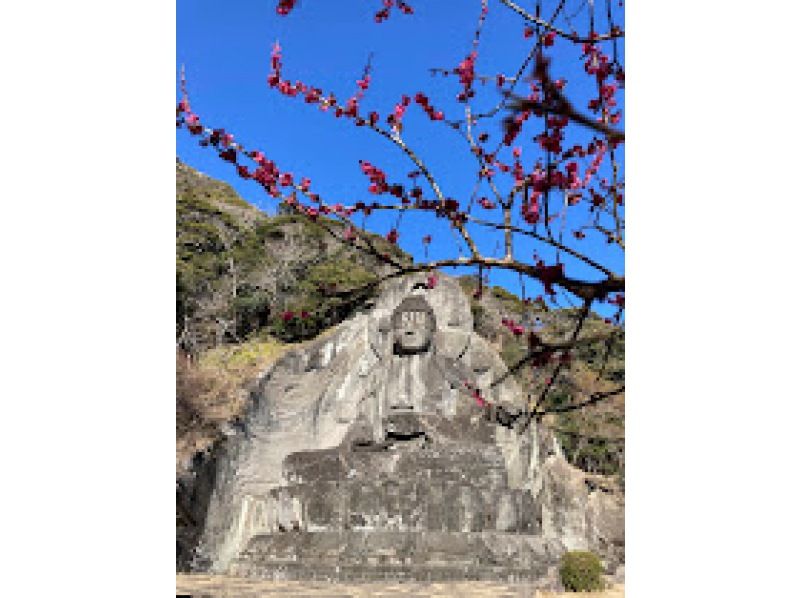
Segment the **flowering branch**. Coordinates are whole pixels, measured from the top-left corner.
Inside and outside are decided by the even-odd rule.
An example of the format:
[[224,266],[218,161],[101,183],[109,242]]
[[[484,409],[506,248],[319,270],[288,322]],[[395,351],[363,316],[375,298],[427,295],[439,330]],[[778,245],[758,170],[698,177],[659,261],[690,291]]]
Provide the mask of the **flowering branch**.
[[548,101],[537,101],[513,95],[509,91],[506,95],[512,101],[508,108],[513,114],[505,119],[504,124],[507,131],[514,126],[514,115],[523,112],[532,111],[536,113],[561,115],[587,127],[602,133],[608,137],[609,142],[613,144],[624,141],[624,132],[613,129],[604,122],[599,122],[579,112],[560,91],[559,87],[550,78],[547,71],[547,61],[540,55],[537,61],[535,75],[542,83],[543,87],[548,91]]
[[562,37],[571,41],[579,43],[584,43],[615,39],[624,36],[624,32],[618,28],[614,28],[609,33],[603,34],[595,34],[588,37],[581,37],[574,33],[568,33],[556,27],[549,22],[536,16],[532,15],[511,0],[499,0],[505,5],[516,12],[526,20],[530,22],[544,27]]
[[[573,240],[581,241],[588,231],[597,231],[624,250],[623,184],[615,148],[624,141],[624,132],[615,128],[622,115],[614,110],[617,90],[625,84],[614,46],[612,58],[602,53],[599,43],[623,37],[623,32],[612,23],[609,6],[609,33],[596,34],[593,17],[586,37],[561,30],[554,23],[566,4],[561,0],[549,20],[528,13],[512,0],[499,1],[534,26],[524,28],[524,39],[533,38],[531,48],[514,75],[476,73],[481,37],[489,12],[489,0],[479,0],[480,10],[470,49],[449,69],[433,69],[434,73],[457,77],[456,100],[464,105],[463,120],[447,120],[441,106],[421,91],[402,96],[387,114],[363,110],[362,104],[373,78],[371,55],[353,93],[344,103],[317,87],[284,77],[281,48],[276,42],[272,52],[268,85],[283,95],[298,98],[352,124],[372,130],[395,145],[414,166],[412,178],[423,176],[433,196],[424,197],[421,187],[404,188],[371,161],[359,161],[371,195],[396,197],[397,203],[357,201],[346,204],[327,202],[312,190],[311,180],[280,169],[260,151],[248,151],[224,130],[206,128],[190,107],[183,80],[176,125],[188,130],[204,146],[214,146],[222,160],[231,163],[241,177],[258,182],[271,198],[280,199],[296,213],[324,229],[332,238],[375,257],[390,269],[359,288],[330,290],[329,295],[354,303],[385,280],[417,272],[429,273],[429,286],[436,286],[435,269],[447,267],[477,269],[479,276],[476,298],[483,292],[484,274],[497,269],[518,273],[521,279],[535,279],[554,302],[558,293],[571,304],[571,297],[579,299],[582,307],[569,340],[548,344],[516,322],[505,322],[514,335],[530,334],[529,352],[492,386],[529,364],[536,368],[558,362],[531,410],[520,413],[529,420],[546,412],[542,407],[561,370],[569,365],[570,350],[584,343],[604,340],[578,336],[595,300],[618,304],[617,322],[624,307],[625,279],[593,257],[571,246],[563,237],[569,221]],[[424,161],[403,137],[405,116],[412,103],[424,112],[432,123],[443,123],[460,133],[477,165],[473,190],[468,200],[448,196]],[[449,220],[459,255],[428,261],[431,234],[422,237],[426,262],[405,264],[376,243],[376,238],[352,223],[354,214],[368,215],[377,210],[397,210],[398,222],[385,236],[387,243],[397,245],[401,237],[400,216],[409,209]],[[586,113],[572,105],[564,93],[565,80],[551,78],[544,52],[559,37],[583,45],[584,71],[596,80],[597,97],[590,99]],[[555,249],[556,262],[547,264],[534,253],[533,260],[518,257],[516,241],[525,237]],[[476,113],[470,103],[478,88],[493,81],[502,94],[498,103],[488,112]],[[602,280],[583,280],[568,276],[560,259],[562,252],[603,274]],[[486,255],[478,245],[477,230],[502,232],[503,255]],[[586,145],[565,146],[565,133],[573,123],[601,134]],[[493,149],[489,145],[489,132],[478,128],[505,108],[509,111]],[[522,144],[534,118],[541,119],[542,127],[533,138],[536,161],[524,159]],[[383,23],[395,8],[412,15],[410,4],[397,0],[384,0],[374,19]],[[588,222],[575,226],[572,206],[588,201]],[[483,407],[494,408],[475,386],[461,389]],[[276,11],[285,16],[295,8],[296,0],[279,0]],[[611,183],[599,172],[609,160]],[[522,77],[535,59],[531,80]],[[522,81],[528,85],[527,93],[514,90]],[[460,241],[465,243],[470,253],[463,257]],[[608,334],[606,357],[615,333]],[[587,401],[603,400],[592,395]],[[560,227],[550,226],[560,218]]]

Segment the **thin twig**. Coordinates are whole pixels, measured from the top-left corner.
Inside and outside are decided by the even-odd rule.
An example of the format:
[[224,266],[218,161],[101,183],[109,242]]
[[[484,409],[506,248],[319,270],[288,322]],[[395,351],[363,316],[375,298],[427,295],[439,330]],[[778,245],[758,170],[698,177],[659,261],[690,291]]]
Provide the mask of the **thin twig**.
[[620,30],[611,32],[604,34],[600,34],[587,38],[583,38],[575,34],[566,32],[556,27],[549,22],[539,17],[533,16],[511,0],[501,0],[502,3],[516,12],[526,20],[546,28],[565,38],[578,43],[589,43],[613,39],[624,36],[624,32]]

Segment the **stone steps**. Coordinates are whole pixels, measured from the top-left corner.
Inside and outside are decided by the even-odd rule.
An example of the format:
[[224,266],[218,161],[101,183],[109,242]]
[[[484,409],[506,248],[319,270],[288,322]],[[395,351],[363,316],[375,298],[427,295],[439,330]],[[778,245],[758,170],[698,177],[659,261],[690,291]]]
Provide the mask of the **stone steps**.
[[525,581],[540,578],[556,562],[560,547],[534,537],[499,533],[354,531],[342,532],[314,532],[292,531],[283,533],[259,535],[251,539],[247,547],[232,564],[231,574],[279,580],[320,580],[343,581],[411,580],[426,581],[481,580]]
[[[465,443],[455,443],[443,446],[430,446],[426,443],[408,443],[402,442],[395,446],[369,445],[354,445],[349,452],[332,450],[297,452],[289,456],[284,463],[284,473],[288,482],[333,481],[349,479],[353,477],[368,480],[395,478],[426,480],[468,480],[471,485],[500,487],[507,485],[506,463],[500,450],[494,446],[470,446]],[[405,448],[410,444],[415,446]]]
[[472,486],[467,480],[427,481],[400,478],[391,480],[356,480],[295,484],[271,490],[267,497],[253,499],[253,505],[258,504],[259,523],[255,523],[251,529],[273,532],[298,528],[304,531],[345,531],[361,529],[381,529],[389,531],[502,532],[521,534],[537,534],[541,532],[541,506],[527,490]]

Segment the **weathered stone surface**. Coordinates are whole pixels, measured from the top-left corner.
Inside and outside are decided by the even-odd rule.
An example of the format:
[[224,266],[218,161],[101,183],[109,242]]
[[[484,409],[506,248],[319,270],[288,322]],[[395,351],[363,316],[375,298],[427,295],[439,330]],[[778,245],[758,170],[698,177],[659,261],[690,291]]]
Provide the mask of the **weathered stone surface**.
[[[372,581],[384,579],[446,581],[463,579],[484,580],[501,578],[508,581],[519,581],[537,579],[546,573],[548,565],[557,555],[544,539],[532,536],[486,532],[444,532],[410,533],[383,531],[316,532],[292,531],[284,534],[268,534],[255,536],[229,570],[234,575],[288,580],[309,578],[348,581]],[[314,572],[309,574],[309,563],[313,563]]]
[[512,377],[493,388],[488,385],[506,370],[496,352],[473,331],[469,304],[455,281],[443,276],[435,289],[428,289],[423,277],[410,276],[387,284],[371,311],[354,316],[324,338],[290,354],[264,374],[245,421],[215,455],[213,489],[204,514],[204,528],[193,567],[241,575],[290,579],[379,580],[534,579],[544,576],[566,549],[589,548],[600,551],[610,568],[624,560],[622,511],[613,498],[588,488],[581,473],[565,461],[553,436],[536,424],[522,430],[491,423],[463,390],[465,380],[477,386],[490,401],[511,408],[521,408],[523,399]]

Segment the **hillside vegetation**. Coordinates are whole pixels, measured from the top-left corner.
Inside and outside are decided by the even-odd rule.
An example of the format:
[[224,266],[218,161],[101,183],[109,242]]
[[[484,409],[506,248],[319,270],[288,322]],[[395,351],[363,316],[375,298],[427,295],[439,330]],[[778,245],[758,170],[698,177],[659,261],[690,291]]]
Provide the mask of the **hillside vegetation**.
[[[510,369],[528,354],[526,335],[516,336],[501,321],[507,318],[534,329],[545,342],[566,341],[573,330],[578,313],[577,309],[550,309],[541,301],[526,302],[500,286],[484,288],[479,298],[474,297],[477,283],[476,277],[462,277],[458,280],[470,300],[476,331],[494,345]],[[547,415],[544,420],[556,433],[568,460],[588,473],[611,476],[624,484],[624,392],[614,397],[576,411]],[[587,318],[578,340],[611,335],[611,340],[583,344],[576,350],[568,367],[563,367],[542,407],[562,407],[584,399],[588,394],[612,390],[624,383],[624,330],[593,313]],[[535,405],[553,366],[535,369],[528,364],[513,374]]]
[[[241,415],[255,379],[291,345],[315,337],[367,305],[369,293],[348,304],[325,293],[332,288],[351,288],[374,280],[387,267],[378,260],[334,239],[322,226],[285,211],[271,217],[243,200],[230,186],[206,176],[178,161],[176,167],[176,304],[178,472],[185,471],[193,454],[204,450],[225,434],[231,422]],[[568,461],[588,472],[624,481],[624,394],[578,411],[547,416],[544,422],[556,430]],[[541,302],[529,304],[501,287],[488,287],[479,299],[473,297],[477,283],[474,277],[462,277],[458,280],[470,299],[477,332],[495,346],[510,368],[528,352],[525,337],[515,337],[502,322],[505,317],[535,328],[546,341],[566,340],[574,324],[576,310],[550,310]],[[567,405],[590,392],[609,390],[624,382],[624,331],[593,314],[587,321],[579,339],[615,331],[614,341],[583,344],[555,381],[547,406]],[[547,375],[526,365],[514,374],[534,403]],[[407,264],[412,258],[378,235],[370,238],[378,249]],[[327,226],[342,226],[333,220],[321,219]]]
[[[192,356],[222,344],[243,342],[256,336],[273,336],[289,342],[310,338],[347,317],[355,307],[324,292],[337,287],[348,287],[369,282],[386,267],[382,262],[334,239],[322,226],[297,215],[284,213],[271,217],[241,199],[230,186],[207,177],[178,161],[176,192],[176,269],[177,279],[176,332],[179,346]],[[371,236],[377,249],[407,263],[412,259],[380,236]],[[284,312],[309,315],[296,323],[283,321]],[[339,222],[320,217],[319,221],[331,227],[342,227]]]

